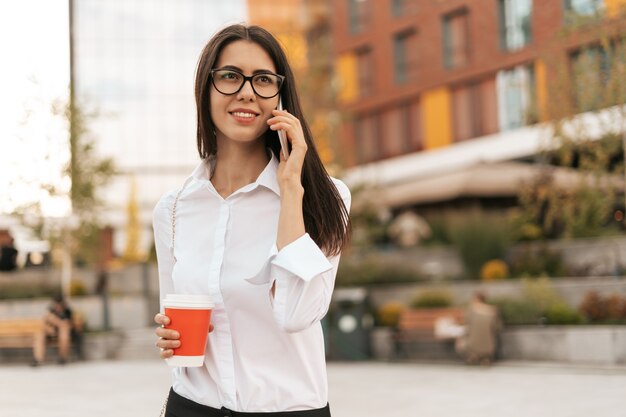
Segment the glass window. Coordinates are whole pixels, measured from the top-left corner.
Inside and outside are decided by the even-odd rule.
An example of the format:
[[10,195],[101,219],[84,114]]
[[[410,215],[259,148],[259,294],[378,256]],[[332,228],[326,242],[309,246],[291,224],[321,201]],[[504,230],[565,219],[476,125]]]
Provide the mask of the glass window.
[[531,28],[532,0],[499,0],[500,24],[500,30],[501,44],[503,48],[508,51],[513,51],[521,48],[531,42]]
[[348,7],[349,23],[350,33],[355,34],[363,32],[368,23],[369,15],[369,0],[348,0]]
[[491,78],[480,82],[474,82],[455,88],[452,92],[453,121],[454,141],[461,141],[497,132],[498,128],[495,82],[495,78]]
[[378,123],[377,116],[373,115],[366,115],[357,118],[355,122],[356,146],[358,162],[359,164],[366,163],[379,159],[380,155],[378,140],[379,135],[378,128]]
[[443,17],[444,53],[444,64],[446,68],[457,68],[465,66],[469,61],[469,41],[468,18],[468,13],[464,10]]
[[370,49],[365,49],[357,52],[358,87],[359,97],[366,97],[371,95],[374,90],[373,86],[374,82],[373,71],[373,64],[372,53]]
[[403,84],[415,81],[416,75],[416,66],[417,54],[416,35],[414,31],[408,31],[395,36],[394,39],[394,76],[396,84]]
[[382,115],[382,128],[381,147],[383,151],[383,157],[391,157],[401,155],[410,151],[410,144],[408,110],[408,105],[400,105],[384,112]]
[[565,0],[566,11],[581,16],[591,16],[601,12],[603,5],[603,0]]
[[602,103],[606,95],[604,86],[609,84],[611,76],[609,57],[605,49],[599,46],[595,46],[576,52],[571,55],[571,65],[573,85],[573,91],[575,103],[579,111],[588,111],[600,108],[604,105],[616,104],[611,102]]
[[501,131],[505,131],[518,128],[528,124],[531,109],[532,93],[532,67],[524,66],[519,66],[512,69],[500,71],[497,75],[496,84],[498,99],[498,110],[499,126]]
[[391,0],[391,12],[394,17],[400,17],[413,14],[417,11],[417,0]]
[[420,151],[424,148],[423,144],[422,125],[421,123],[422,119],[422,111],[419,99],[417,99],[407,105],[405,109],[405,115],[410,144],[410,148],[416,151]]

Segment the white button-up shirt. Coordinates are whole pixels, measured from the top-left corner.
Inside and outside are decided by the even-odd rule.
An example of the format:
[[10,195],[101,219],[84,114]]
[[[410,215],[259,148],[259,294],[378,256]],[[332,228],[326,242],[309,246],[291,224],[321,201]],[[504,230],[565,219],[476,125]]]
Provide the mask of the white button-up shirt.
[[[154,208],[153,221],[159,273],[161,301],[167,293],[187,293],[210,294],[216,303],[211,320],[215,330],[209,334],[204,367],[172,368],[173,388],[179,395],[208,406],[246,412],[277,412],[321,408],[328,402],[324,344],[320,321],[328,311],[340,256],[327,257],[307,233],[278,252],[276,243],[280,203],[280,192],[277,180],[278,161],[272,153],[271,160],[256,181],[238,190],[226,198],[221,197],[210,181],[212,160],[203,161],[185,182],[176,206],[174,242],[172,238],[172,213],[177,191],[166,193]],[[340,180],[332,179],[348,210],[351,202],[350,190]],[[276,285],[274,297],[270,291],[274,281]]]

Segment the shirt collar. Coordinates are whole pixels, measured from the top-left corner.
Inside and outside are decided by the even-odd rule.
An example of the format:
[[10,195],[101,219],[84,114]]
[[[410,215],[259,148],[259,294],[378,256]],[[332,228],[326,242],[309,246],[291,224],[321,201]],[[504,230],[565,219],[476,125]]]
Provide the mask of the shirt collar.
[[[273,191],[276,195],[280,196],[280,189],[277,178],[277,173],[279,162],[273,152],[268,147],[268,152],[270,155],[270,160],[255,182],[258,185],[263,186]],[[201,161],[201,163],[195,168],[190,177],[200,182],[210,182],[212,168],[215,162],[215,155],[212,155]]]

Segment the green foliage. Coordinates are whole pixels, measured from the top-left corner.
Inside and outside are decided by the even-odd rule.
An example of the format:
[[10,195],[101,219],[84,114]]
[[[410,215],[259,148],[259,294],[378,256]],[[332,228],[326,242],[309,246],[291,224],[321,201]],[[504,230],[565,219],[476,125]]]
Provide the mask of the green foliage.
[[10,283],[3,283],[0,287],[0,300],[18,299],[41,298],[50,298],[59,291],[59,287],[48,284],[25,282],[12,282]]
[[[71,179],[70,199],[73,213],[78,218],[78,226],[72,233],[71,242],[64,242],[70,244],[71,252],[79,263],[95,263],[100,243],[99,237],[101,229],[100,216],[104,204],[98,195],[98,190],[107,184],[116,172],[113,160],[109,158],[103,158],[97,155],[94,137],[90,135],[88,128],[89,122],[98,116],[94,113],[89,113],[70,100],[67,104],[57,104],[54,109],[55,113],[63,117],[67,122],[70,132],[69,138],[71,155],[69,163],[65,170],[65,174]],[[68,239],[64,235],[63,239]]]
[[438,289],[433,289],[429,290],[425,290],[417,294],[410,304],[411,308],[443,308],[451,306],[453,303],[453,298],[451,294],[447,291]]
[[505,220],[499,217],[492,216],[488,216],[480,212],[474,212],[466,215],[455,218],[451,218],[450,229],[450,234],[453,244],[458,250],[467,272],[470,278],[477,279],[480,277],[480,271],[483,265],[488,261],[494,259],[503,259],[509,244],[509,227]]
[[352,244],[355,246],[368,246],[386,243],[388,241],[387,232],[390,220],[387,211],[379,206],[378,194],[375,189],[362,186],[353,189],[352,194],[353,202],[350,215],[353,230],[352,235]]
[[557,324],[579,324],[584,322],[583,316],[577,311],[569,306],[554,290],[548,278],[541,278],[539,279],[524,279],[522,282],[522,296],[518,298],[505,298],[494,300],[494,304],[498,307],[505,324],[514,325]]
[[544,244],[533,248],[530,246],[526,246],[520,251],[510,256],[509,262],[511,266],[511,275],[515,277],[552,277],[565,276],[567,272],[561,253],[557,251],[548,248]]
[[366,260],[362,262],[345,259],[340,263],[337,274],[336,281],[336,285],[340,287],[393,283],[414,283],[420,281],[421,277],[417,271],[403,265],[395,263],[382,262],[372,259]]
[[562,302],[553,304],[547,307],[544,313],[546,324],[559,325],[570,325],[581,324],[585,322],[583,315],[579,311]]
[[429,225],[431,230],[430,238],[424,240],[423,243],[425,245],[448,245],[452,243],[452,240],[450,236],[450,232],[448,224],[450,219],[453,216],[441,215],[434,216],[430,216],[425,219]]
[[538,305],[527,299],[503,298],[493,299],[493,304],[497,307],[504,323],[508,325],[532,325],[541,323],[542,312]]

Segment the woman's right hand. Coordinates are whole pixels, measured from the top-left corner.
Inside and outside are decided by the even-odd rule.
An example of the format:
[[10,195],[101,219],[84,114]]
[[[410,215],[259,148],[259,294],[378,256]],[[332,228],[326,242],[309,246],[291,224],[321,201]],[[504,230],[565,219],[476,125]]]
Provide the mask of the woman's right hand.
[[173,357],[173,349],[180,347],[180,340],[179,342],[180,335],[176,330],[168,329],[164,327],[170,323],[169,317],[161,313],[157,313],[154,318],[155,323],[161,325],[156,329],[155,333],[159,338],[156,343],[156,345],[160,350],[160,357],[163,359],[167,359]]
[[[157,313],[154,318],[155,323],[161,326],[156,328],[155,333],[159,338],[156,343],[156,346],[161,349],[160,356],[163,359],[167,359],[173,357],[173,349],[180,347],[180,334],[175,330],[165,328],[170,322],[169,317],[161,313]],[[214,328],[212,324],[211,324],[208,332],[212,332]]]

